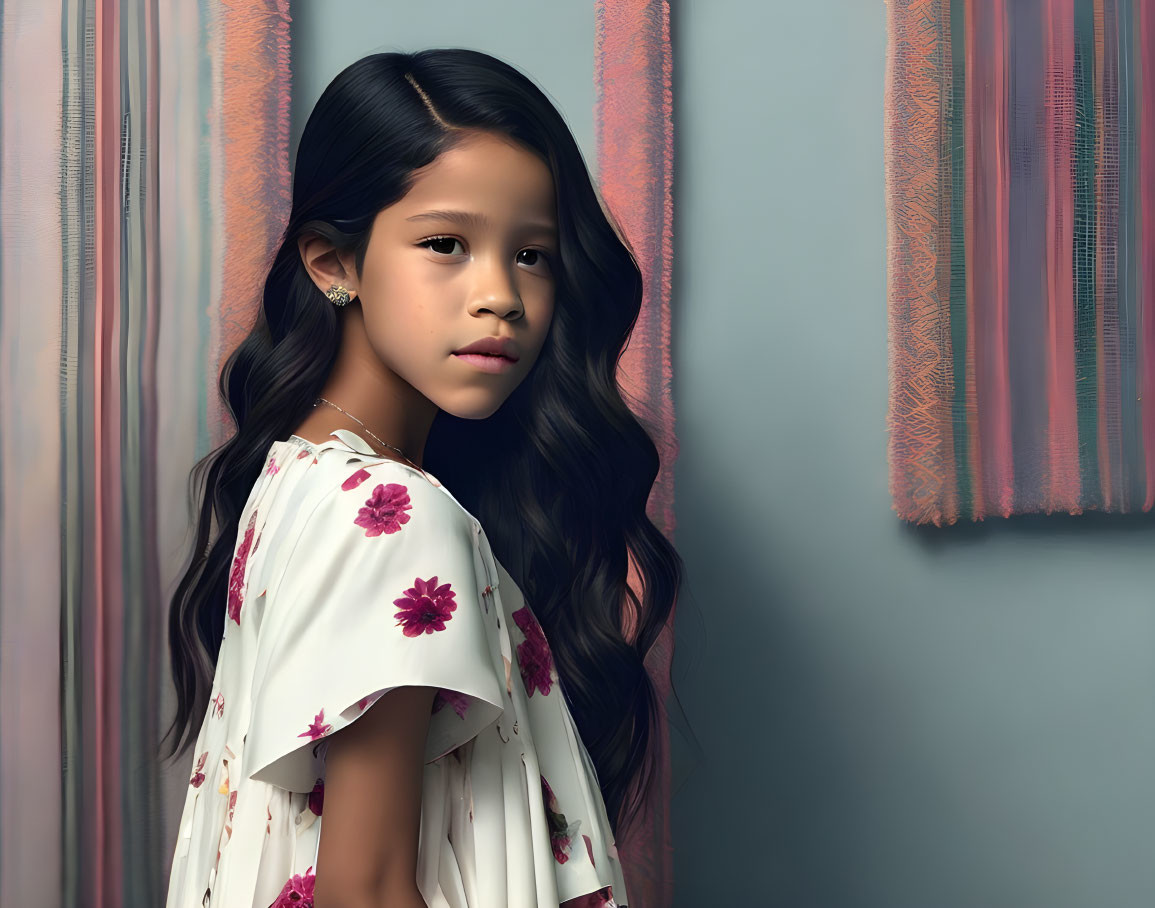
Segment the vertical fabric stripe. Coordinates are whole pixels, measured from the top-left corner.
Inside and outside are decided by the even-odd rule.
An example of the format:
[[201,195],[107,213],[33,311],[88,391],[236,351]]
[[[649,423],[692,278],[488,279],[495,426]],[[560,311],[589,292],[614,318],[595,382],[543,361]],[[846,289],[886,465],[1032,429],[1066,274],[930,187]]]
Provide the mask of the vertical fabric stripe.
[[975,512],[970,473],[970,453],[968,428],[967,365],[969,356],[967,305],[967,268],[965,229],[967,209],[966,146],[966,28],[965,5],[961,0],[947,0],[945,5],[950,24],[943,54],[950,58],[951,97],[949,114],[951,131],[949,156],[951,197],[949,314],[952,351],[952,408],[950,428],[954,443],[956,482],[958,501],[957,511],[948,515],[950,523],[960,515],[973,517]]
[[1074,188],[1072,169],[1074,134],[1074,0],[1056,0],[1045,8],[1045,32],[1047,36],[1047,114],[1046,143],[1048,186],[1046,206],[1048,327],[1045,342],[1048,354],[1048,388],[1045,400],[1049,423],[1047,512],[1064,509],[1074,513],[1081,509],[1081,482],[1079,474],[1078,413],[1076,396],[1074,344],[1074,265],[1072,257]]
[[1098,357],[1101,364],[1098,387],[1099,395],[1098,452],[1101,463],[1101,487],[1105,508],[1117,509],[1122,500],[1121,424],[1121,402],[1117,281],[1116,270],[1118,155],[1117,75],[1114,71],[1115,51],[1113,30],[1107,27],[1106,0],[1094,0],[1094,77],[1096,146],[1095,150],[1096,250],[1095,296],[1099,303],[1097,310]]
[[975,68],[976,16],[973,3],[964,3],[965,41],[966,52],[964,77],[966,84],[965,130],[970,139],[965,146],[964,179],[964,253],[966,276],[966,328],[967,332],[966,361],[967,431],[972,443],[971,473],[972,497],[975,515],[986,514],[988,498],[985,487],[985,468],[982,444],[982,429],[979,417],[976,343],[978,339],[976,319],[976,224],[975,217],[978,132],[976,112],[976,96],[972,85]]
[[95,908],[110,908],[121,903],[119,856],[121,816],[120,805],[119,691],[120,637],[122,593],[120,572],[122,511],[119,500],[119,460],[121,437],[120,376],[121,260],[121,155],[122,123],[118,2],[112,0],[96,5],[95,167],[96,206],[94,262],[96,271],[95,350],[92,379],[95,433],[94,458],[94,550],[95,580],[91,613],[93,633],[91,754],[92,780],[92,897]]
[[[595,128],[602,203],[635,254],[643,275],[644,293],[641,311],[621,362],[620,380],[628,399],[638,403],[660,454],[661,466],[647,506],[652,520],[672,541],[674,536],[673,473],[678,449],[670,389],[672,370],[669,347],[671,324],[673,127],[672,114],[672,59],[669,0],[595,0]],[[658,741],[663,756],[648,811],[619,846],[630,884],[630,902],[639,905],[667,905],[673,903],[673,874],[669,803],[670,777],[668,721],[664,709],[659,717]],[[647,666],[663,707],[671,698],[670,672],[675,607],[648,657]],[[627,582],[640,594],[640,580],[631,562]],[[625,613],[624,627],[632,628],[631,615]]]
[[64,61],[62,57],[62,11],[58,5],[9,0],[0,5],[0,235],[0,531],[0,906],[61,906],[62,852],[62,728],[56,720],[62,695],[60,650],[62,533],[61,426],[62,359],[61,254],[64,210],[59,192],[65,163],[60,153]]
[[[59,149],[61,168],[58,184],[61,201],[59,251],[62,275],[60,317],[60,470],[62,495],[60,505],[60,653],[61,867],[60,880],[62,905],[81,905],[82,881],[86,881],[85,818],[84,799],[86,790],[83,716],[91,714],[82,656],[86,655],[81,624],[90,584],[91,559],[87,557],[84,526],[91,511],[86,505],[86,490],[91,488],[90,433],[86,435],[82,416],[91,409],[82,405],[82,389],[88,390],[92,356],[91,331],[88,322],[94,296],[93,272],[86,246],[91,241],[95,201],[91,146],[95,108],[91,88],[94,83],[94,18],[83,14],[80,0],[66,3],[62,18],[62,90]],[[0,719],[0,731],[11,727]]]
[[969,81],[966,89],[972,113],[974,154],[971,181],[973,189],[973,254],[968,279],[974,323],[976,400],[979,427],[978,452],[982,462],[983,502],[995,513],[1009,515],[1013,504],[1013,466],[1011,456],[1008,346],[1007,251],[1008,205],[1007,188],[1008,154],[1006,125],[1005,12],[998,0],[980,0],[971,6],[973,41],[968,42]]
[[165,831],[156,807],[160,801],[160,778],[153,752],[159,731],[160,685],[168,680],[161,672],[158,641],[166,639],[165,614],[148,597],[130,594],[133,589],[161,589],[156,529],[158,504],[155,491],[157,401],[152,383],[158,368],[156,345],[159,305],[156,283],[158,269],[156,207],[157,108],[159,103],[157,10],[154,2],[121,5],[119,72],[124,108],[121,132],[121,264],[123,276],[120,309],[124,314],[118,338],[124,370],[120,384],[122,442],[116,478],[123,509],[120,568],[123,578],[119,684],[121,783],[118,814],[124,818],[119,833],[120,905],[148,905],[167,882],[163,851],[159,860],[141,860],[141,856],[156,854]]
[[[290,119],[289,66],[289,20],[287,0],[262,4],[220,4],[218,16],[222,39],[216,46],[219,52],[222,113],[220,141],[222,174],[256,196],[271,201],[274,212],[287,212],[291,201],[288,137]],[[222,361],[238,346],[251,327],[285,219],[276,217],[253,218],[251,200],[245,195],[225,190],[220,197],[220,214],[224,227],[222,249],[222,286],[215,321],[217,337],[211,353],[213,363]],[[213,395],[210,419],[217,425],[216,440],[223,441],[232,431],[233,419],[225,412],[218,395]],[[252,118],[252,105],[257,104],[268,113],[261,118]]]
[[1122,440],[1122,458],[1124,466],[1124,506],[1127,511],[1142,508],[1146,486],[1142,456],[1141,423],[1141,387],[1139,366],[1140,344],[1136,263],[1137,235],[1135,220],[1137,187],[1135,177],[1137,146],[1135,125],[1134,32],[1132,25],[1132,4],[1126,0],[1109,0],[1107,28],[1111,29],[1111,10],[1114,14],[1118,111],[1118,163],[1116,265],[1117,285],[1116,290],[1120,329],[1120,365]]
[[1082,0],[1076,3],[1075,28],[1075,127],[1074,194],[1075,239],[1072,251],[1075,278],[1076,358],[1076,392],[1079,420],[1080,475],[1083,507],[1103,508],[1098,449],[1099,399],[1098,384],[1098,322],[1094,292],[1096,260],[1094,224],[1095,187],[1094,56],[1093,0]]
[[890,487],[898,509],[922,513],[935,522],[956,520],[958,507],[953,488],[955,452],[952,437],[953,382],[951,349],[943,343],[950,326],[942,308],[950,303],[948,286],[939,291],[939,282],[948,280],[952,269],[949,234],[932,229],[938,218],[950,218],[950,196],[939,192],[938,175],[952,117],[940,114],[950,84],[941,64],[948,18],[945,5],[918,3],[926,19],[907,29],[906,7],[910,0],[891,4],[891,28],[902,33],[888,45],[887,115],[887,154],[905,155],[904,161],[888,161],[886,190],[889,208],[899,213],[888,224],[888,250],[895,278],[889,285],[890,350],[892,367],[908,394],[890,399],[890,456],[907,467],[892,474]]
[[1047,410],[1038,404],[1045,394],[1045,345],[1039,342],[1046,332],[1045,285],[1045,219],[1044,94],[1043,35],[1040,26],[1043,0],[1022,0],[1007,7],[1008,31],[1011,42],[1008,58],[1009,78],[1009,132],[1008,338],[1011,409],[1011,436],[1015,510],[1040,509],[1044,502],[1043,479],[1047,432]]

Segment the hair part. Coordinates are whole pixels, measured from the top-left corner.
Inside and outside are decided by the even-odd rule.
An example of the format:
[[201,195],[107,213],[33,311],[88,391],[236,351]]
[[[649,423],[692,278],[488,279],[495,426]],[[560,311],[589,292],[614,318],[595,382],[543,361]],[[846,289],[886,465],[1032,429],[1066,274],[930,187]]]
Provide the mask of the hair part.
[[441,116],[429,97],[410,72],[406,72],[403,77],[413,86],[425,105],[431,117],[444,129],[449,130],[458,129],[459,127],[447,123]]

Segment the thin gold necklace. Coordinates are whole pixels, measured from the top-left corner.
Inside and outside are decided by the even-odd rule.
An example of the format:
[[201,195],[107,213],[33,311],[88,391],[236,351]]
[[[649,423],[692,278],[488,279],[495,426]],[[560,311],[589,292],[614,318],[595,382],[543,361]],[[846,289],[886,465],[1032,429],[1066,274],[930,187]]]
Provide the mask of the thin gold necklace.
[[413,462],[398,448],[383,441],[378,437],[360,420],[352,414],[344,410],[329,400],[320,397],[315,400],[313,405],[314,409],[319,403],[324,403],[333,407],[348,416],[362,426],[369,435],[381,445],[396,452],[412,466],[424,474],[424,470]]

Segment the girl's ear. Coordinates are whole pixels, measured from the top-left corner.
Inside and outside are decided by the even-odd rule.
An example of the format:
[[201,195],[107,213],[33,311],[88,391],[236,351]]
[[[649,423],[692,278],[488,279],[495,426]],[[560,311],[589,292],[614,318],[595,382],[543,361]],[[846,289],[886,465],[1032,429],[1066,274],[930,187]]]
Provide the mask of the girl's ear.
[[343,254],[337,251],[331,242],[318,234],[305,232],[298,240],[298,247],[301,259],[307,272],[322,292],[326,292],[336,284],[340,284],[354,297],[357,292],[357,278],[353,267],[354,255],[351,251]]

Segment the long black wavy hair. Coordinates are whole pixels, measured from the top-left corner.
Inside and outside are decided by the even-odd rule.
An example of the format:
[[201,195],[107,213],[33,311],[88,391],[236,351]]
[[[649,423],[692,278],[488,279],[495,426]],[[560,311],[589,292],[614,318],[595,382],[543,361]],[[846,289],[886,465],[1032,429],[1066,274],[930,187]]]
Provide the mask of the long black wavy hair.
[[[468,49],[442,48],[409,53],[375,53],[350,64],[327,86],[306,123],[297,151],[289,219],[266,280],[254,327],[223,367],[218,387],[238,431],[193,467],[188,491],[199,516],[193,554],[170,603],[169,646],[178,702],[176,717],[165,736],[178,732],[167,758],[183,753],[196,739],[194,720],[205,713],[223,633],[229,572],[241,512],[273,442],[286,439],[309,413],[337,357],[341,337],[336,309],[308,276],[298,252],[298,237],[317,232],[342,250],[355,250],[356,272],[361,272],[375,214],[406,195],[415,172],[476,129],[507,135],[549,163],[556,189],[560,257],[555,269],[555,309],[549,333],[534,369],[493,415],[476,421],[438,412],[426,441],[425,464],[481,522],[499,559],[522,590],[550,641],[565,698],[594,765],[614,832],[632,822],[649,797],[661,756],[656,732],[660,706],[643,660],[667,620],[682,581],[682,558],[646,515],[646,502],[659,469],[658,451],[648,432],[624,401],[616,377],[617,364],[639,313],[643,290],[640,267],[595,191],[579,149],[559,112],[537,86],[515,68],[489,55]],[[626,583],[631,558],[641,582],[640,597]],[[629,639],[622,632],[623,605],[636,617]],[[210,541],[214,517],[219,534]]]

